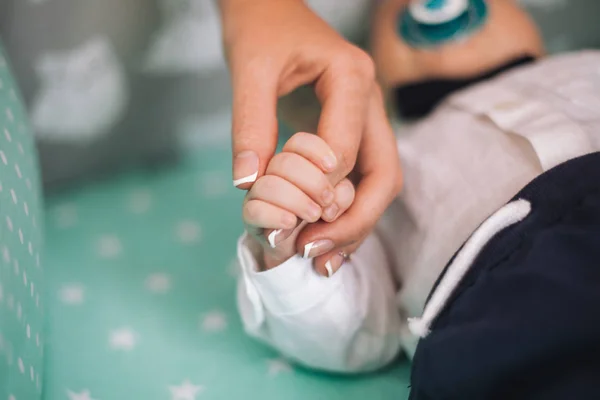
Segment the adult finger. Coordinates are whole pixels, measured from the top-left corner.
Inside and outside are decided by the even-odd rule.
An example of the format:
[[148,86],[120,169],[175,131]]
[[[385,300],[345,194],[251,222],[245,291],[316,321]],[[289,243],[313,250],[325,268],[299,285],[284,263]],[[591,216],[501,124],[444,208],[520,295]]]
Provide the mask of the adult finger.
[[[367,132],[363,137],[358,165],[362,178],[357,187],[355,199],[349,210],[332,223],[317,223],[309,226],[301,232],[297,241],[297,250],[303,255],[306,248],[317,242],[321,243],[327,242],[335,245],[313,256],[328,254],[333,250],[339,251],[341,249],[348,253],[352,253],[373,229],[384,211],[399,192],[402,184],[402,176],[396,146],[396,141],[386,117],[380,91],[376,90],[372,95],[367,124]],[[322,270],[325,266],[324,258],[319,258],[317,268]]]
[[275,152],[278,132],[277,127],[276,107],[277,99],[277,68],[271,67],[261,57],[248,62],[247,58],[239,57],[247,63],[236,62],[236,58],[232,57],[231,64],[233,95],[232,141],[233,161],[233,185],[241,189],[248,189],[263,174],[268,162]]
[[346,51],[335,57],[317,81],[315,87],[316,94],[322,105],[322,110],[317,133],[331,148],[335,154],[338,161],[338,167],[335,172],[331,174],[331,183],[336,184],[346,177],[354,167],[361,140],[365,127],[366,118],[369,107],[369,95],[374,84],[375,75],[373,62],[365,52],[353,46],[348,46]]

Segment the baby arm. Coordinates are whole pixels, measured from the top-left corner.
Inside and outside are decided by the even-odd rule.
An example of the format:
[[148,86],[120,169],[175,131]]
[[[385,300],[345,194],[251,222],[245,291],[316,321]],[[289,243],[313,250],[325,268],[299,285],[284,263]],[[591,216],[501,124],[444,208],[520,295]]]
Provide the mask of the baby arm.
[[[244,217],[248,233],[239,240],[238,256],[242,271],[238,287],[238,305],[246,331],[281,352],[292,360],[312,368],[338,372],[357,372],[374,370],[388,364],[400,351],[400,317],[395,304],[396,289],[384,248],[376,235],[371,235],[349,261],[341,257],[333,257],[327,271],[315,271],[311,258],[317,253],[326,252],[331,249],[313,249],[307,254],[298,254],[295,248],[295,238],[306,222],[314,222],[321,218],[331,221],[340,216],[351,204],[354,190],[348,181],[332,189],[335,198],[324,202],[321,194],[328,185],[327,176],[318,161],[328,150],[327,144],[315,135],[296,134],[278,157],[287,158],[286,162],[277,161],[277,155],[267,169],[267,174],[256,182],[245,201]],[[312,208],[321,209],[318,213],[307,212]],[[334,212],[325,217],[333,205]]]

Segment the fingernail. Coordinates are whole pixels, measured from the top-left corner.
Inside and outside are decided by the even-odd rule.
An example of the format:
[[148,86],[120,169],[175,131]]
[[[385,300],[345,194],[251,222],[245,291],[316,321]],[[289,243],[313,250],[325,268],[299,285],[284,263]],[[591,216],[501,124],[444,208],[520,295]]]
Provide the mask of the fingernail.
[[309,218],[311,221],[315,221],[319,219],[321,217],[322,211],[321,207],[316,204],[311,204],[307,212],[308,212]]
[[343,256],[339,254],[335,254],[331,259],[326,262],[325,266],[328,276],[329,277],[330,277],[341,267],[345,260]]
[[334,154],[332,153],[323,158],[322,162],[325,169],[326,170],[330,172],[335,170],[337,166],[337,160]]
[[251,183],[257,180],[259,161],[258,156],[252,151],[243,151],[236,156],[234,161],[233,170],[234,171],[233,184],[236,187],[246,183]]
[[317,241],[308,243],[304,247],[304,252],[303,257],[306,259],[313,258],[326,253],[331,250],[335,246],[331,240],[319,240]]
[[271,248],[275,248],[276,246],[276,238],[282,231],[282,229],[278,229],[273,231],[268,235],[268,241]]
[[334,201],[335,197],[335,196],[334,192],[330,190],[326,190],[323,194],[322,196],[322,200],[324,203],[324,205],[329,205]]
[[323,215],[326,220],[333,220],[336,216],[339,210],[339,207],[334,203],[328,207],[324,209],[323,214]]

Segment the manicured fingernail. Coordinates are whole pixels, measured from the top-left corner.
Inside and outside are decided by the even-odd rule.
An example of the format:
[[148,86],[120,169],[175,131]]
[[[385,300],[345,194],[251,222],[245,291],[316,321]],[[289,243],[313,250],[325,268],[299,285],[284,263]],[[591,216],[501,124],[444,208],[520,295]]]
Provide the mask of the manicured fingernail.
[[343,256],[339,254],[335,254],[331,259],[326,262],[325,266],[328,276],[329,277],[330,277],[341,267],[345,260]]
[[304,247],[304,252],[303,257],[306,259],[313,258],[326,253],[334,248],[334,243],[330,240],[319,240],[317,241],[308,243]]
[[330,190],[326,190],[323,194],[322,196],[322,200],[324,204],[325,205],[329,205],[334,201],[335,197],[335,196],[334,192]]
[[310,221],[315,221],[319,219],[321,217],[322,211],[321,207],[316,204],[311,204],[309,207],[308,211],[307,211],[309,218]]
[[243,151],[236,156],[234,161],[233,170],[234,171],[233,184],[236,187],[246,183],[251,183],[257,180],[259,161],[258,156],[252,151]]
[[331,221],[335,218],[339,210],[339,207],[334,203],[328,207],[324,209],[323,213],[323,217],[327,220]]
[[268,241],[271,248],[275,248],[276,246],[276,238],[282,231],[282,229],[278,229],[273,231],[268,235]]
[[330,172],[335,170],[337,166],[337,160],[334,154],[330,152],[330,154],[324,157],[322,161],[324,169]]

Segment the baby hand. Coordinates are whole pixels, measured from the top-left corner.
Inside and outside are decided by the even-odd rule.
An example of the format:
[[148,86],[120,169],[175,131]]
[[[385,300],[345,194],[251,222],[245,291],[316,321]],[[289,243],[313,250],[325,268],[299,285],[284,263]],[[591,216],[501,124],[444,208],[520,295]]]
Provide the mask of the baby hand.
[[[334,221],[348,209],[354,200],[354,188],[348,179],[342,181],[334,188],[328,180],[327,173],[335,169],[336,159],[328,145],[318,136],[306,133],[296,133],[285,145],[282,152],[274,156],[267,167],[265,175],[255,182],[245,198],[243,209],[243,217],[247,230],[254,239],[262,245],[265,270],[278,266],[296,253],[295,242],[298,234],[307,223],[312,223],[322,219],[328,222]],[[323,244],[323,248],[311,250],[323,253],[332,249]],[[325,275],[329,275],[330,271],[320,271]],[[303,256],[311,257],[312,253]]]

